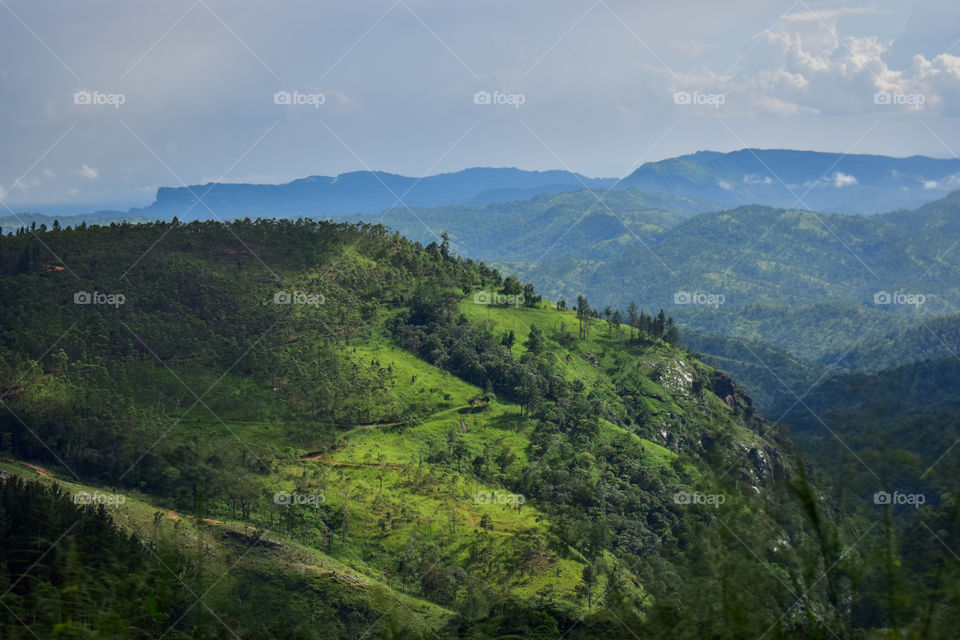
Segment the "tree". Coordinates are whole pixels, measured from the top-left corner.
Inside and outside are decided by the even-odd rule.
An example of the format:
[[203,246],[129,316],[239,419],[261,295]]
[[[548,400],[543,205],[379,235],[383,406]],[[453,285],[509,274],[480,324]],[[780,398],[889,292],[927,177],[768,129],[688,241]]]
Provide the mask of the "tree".
[[679,333],[673,321],[672,317],[668,317],[666,321],[663,339],[670,344],[676,344],[679,340]]
[[533,354],[538,355],[543,352],[546,346],[546,342],[543,333],[535,325],[531,324],[528,339],[524,344],[528,351]]
[[630,327],[631,335],[631,340],[635,339],[634,338],[634,330],[637,326],[639,318],[638,315],[638,310],[635,302],[631,301],[628,306],[627,313],[628,323]]
[[450,245],[449,235],[445,230],[441,234],[442,241],[440,245],[440,253],[442,257],[446,260],[450,258],[450,251],[449,253]]
[[664,310],[661,308],[656,317],[653,321],[652,330],[653,335],[657,337],[662,337],[664,333],[665,329],[666,319]]
[[587,564],[582,571],[582,580],[581,584],[577,586],[575,590],[578,597],[582,599],[586,597],[588,604],[588,608],[592,608],[592,601],[593,591],[597,583],[597,575],[595,567],[591,564]]
[[494,526],[492,520],[489,515],[485,513],[482,516],[480,522],[480,528],[489,531],[493,530]]
[[586,337],[585,322],[588,322],[590,310],[588,299],[582,295],[578,295],[576,308],[576,312],[579,323],[579,337],[582,339]]
[[523,286],[524,306],[536,307],[542,298],[542,297],[536,294],[533,283],[528,283]]
[[619,310],[614,311],[610,322],[618,340],[619,340],[621,331],[621,326],[622,319]]
[[502,286],[502,292],[507,295],[515,295],[523,293],[523,287],[518,279],[513,276],[510,276],[504,280]]
[[501,449],[500,453],[496,457],[495,461],[501,473],[506,473],[507,468],[516,460],[516,456],[505,444]]

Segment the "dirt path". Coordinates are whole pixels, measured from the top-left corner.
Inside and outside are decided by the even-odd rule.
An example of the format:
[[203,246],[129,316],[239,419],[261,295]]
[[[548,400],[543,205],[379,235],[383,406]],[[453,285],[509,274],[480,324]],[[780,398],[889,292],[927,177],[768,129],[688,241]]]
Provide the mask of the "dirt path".
[[4,456],[1,460],[29,468],[42,476],[49,478],[54,478],[54,476],[47,470],[39,466],[26,462],[5,457]]
[[[57,479],[49,471],[37,465],[23,461],[2,456],[1,460],[22,466],[30,469],[44,477],[52,479]],[[164,512],[167,517],[175,520],[183,518],[194,519],[195,516],[182,514],[168,509],[156,507],[155,505],[131,498],[130,500],[148,507],[157,511]],[[203,518],[202,521],[211,524],[221,525],[226,523],[215,519]]]
[[327,466],[335,467],[358,468],[382,468],[396,470],[403,470],[403,465],[396,463],[382,463],[372,462],[368,463],[356,462],[343,462],[329,459],[321,455],[317,455],[305,454],[302,459],[307,460],[316,461]]

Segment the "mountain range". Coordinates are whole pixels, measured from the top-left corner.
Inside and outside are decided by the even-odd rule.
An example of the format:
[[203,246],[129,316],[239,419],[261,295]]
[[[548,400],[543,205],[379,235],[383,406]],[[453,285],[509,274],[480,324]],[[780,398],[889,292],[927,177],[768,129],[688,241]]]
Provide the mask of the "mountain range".
[[183,187],[163,187],[158,189],[155,201],[148,207],[131,210],[131,214],[161,219],[179,218],[185,220],[216,218],[227,219],[268,215],[279,217],[324,216],[352,213],[372,214],[403,203],[412,206],[437,206],[451,204],[484,204],[495,201],[525,199],[541,193],[552,193],[584,188],[597,189],[610,187],[614,179],[592,179],[567,171],[527,171],[511,168],[473,168],[452,173],[416,178],[376,171],[360,171],[342,174],[335,177],[313,176],[278,185],[213,183]]
[[448,205],[477,205],[526,200],[539,195],[586,189],[593,190],[630,189],[670,196],[679,196],[709,203],[715,209],[748,204],[852,214],[869,214],[918,206],[941,197],[960,186],[960,160],[917,156],[898,158],[885,156],[774,149],[744,149],[727,153],[703,151],[644,164],[622,179],[590,178],[566,170],[530,171],[513,168],[475,168],[418,178],[377,171],[357,171],[334,176],[312,176],[282,184],[214,183],[158,188],[154,203],[126,211],[96,211],[90,216],[190,220],[265,216],[284,217],[325,217],[352,214],[376,214],[394,206],[433,207]]
[[775,207],[809,209],[826,212],[871,214],[902,208],[914,208],[960,187],[960,159],[938,159],[922,156],[899,158],[876,155],[830,153],[780,149],[743,149],[728,153],[705,151],[645,164],[623,180],[620,186],[700,198],[719,202],[726,206],[761,204]]

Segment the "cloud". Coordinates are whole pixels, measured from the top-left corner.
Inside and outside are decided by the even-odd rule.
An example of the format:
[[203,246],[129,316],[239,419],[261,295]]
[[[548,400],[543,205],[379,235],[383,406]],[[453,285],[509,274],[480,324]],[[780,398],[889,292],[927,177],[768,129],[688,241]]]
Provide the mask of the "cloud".
[[90,180],[95,180],[99,178],[99,171],[96,167],[91,167],[84,163],[76,172],[83,177]]
[[886,61],[893,41],[883,42],[878,35],[841,36],[838,24],[846,16],[879,13],[866,7],[798,12],[785,15],[771,28],[754,35],[752,44],[740,63],[726,73],[719,74],[706,69],[680,74],[670,82],[670,91],[698,91],[725,94],[724,115],[765,115],[786,116],[859,114],[884,110],[918,111],[936,109],[960,113],[960,56],[944,52],[928,58],[917,52],[906,67],[894,68]]
[[722,179],[718,181],[718,186],[725,190],[730,191],[733,189],[733,185],[726,181]]
[[35,177],[18,179],[9,186],[0,185],[0,200],[4,200],[10,197],[21,197],[29,191],[37,187],[41,186],[42,183],[39,177]]
[[854,176],[842,173],[843,172],[835,172],[832,177],[832,183],[834,187],[839,188],[856,185],[858,182]]
[[829,176],[825,176],[815,181],[805,181],[801,186],[808,189],[827,187],[841,188],[858,185],[858,181],[856,177],[852,175],[840,172],[836,172]]
[[960,188],[960,174],[953,174],[939,181],[935,180],[923,180],[922,183],[925,190],[937,189],[954,190]]

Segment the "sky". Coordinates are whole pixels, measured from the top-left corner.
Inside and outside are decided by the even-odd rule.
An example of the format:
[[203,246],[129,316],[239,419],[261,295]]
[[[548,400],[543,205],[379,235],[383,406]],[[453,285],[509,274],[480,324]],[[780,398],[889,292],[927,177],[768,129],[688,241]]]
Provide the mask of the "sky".
[[954,0],[853,2],[672,0],[395,0],[250,2],[243,0],[94,0],[90,2],[0,0],[0,202],[11,210],[71,213],[149,205],[158,187],[219,181],[274,183],[359,170],[378,170],[420,177],[475,166],[512,166],[531,170],[566,169],[594,177],[623,177],[642,163],[702,150],[728,151],[748,147],[950,157],[960,150],[960,5]]

